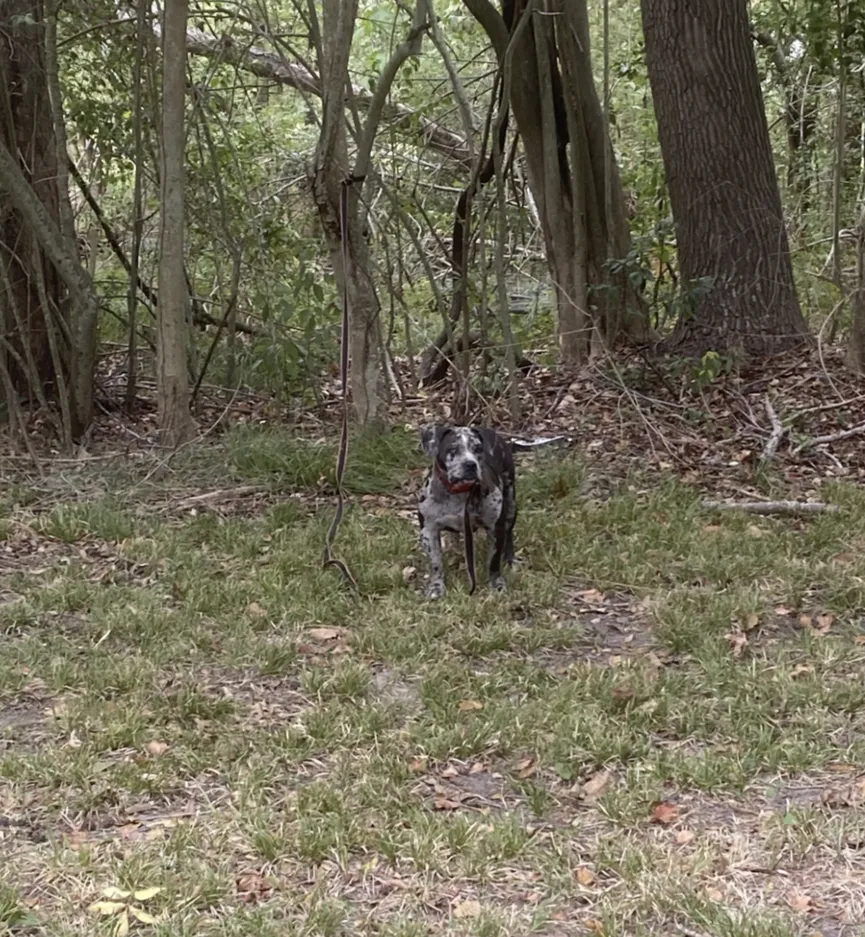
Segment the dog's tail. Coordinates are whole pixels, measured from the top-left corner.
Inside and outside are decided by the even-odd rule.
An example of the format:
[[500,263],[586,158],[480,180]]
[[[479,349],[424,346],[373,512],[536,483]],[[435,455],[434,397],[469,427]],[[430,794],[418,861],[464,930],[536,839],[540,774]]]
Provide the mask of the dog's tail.
[[510,438],[510,445],[513,452],[518,452],[533,451],[539,448],[550,446],[565,446],[570,442],[569,438],[562,435],[551,437],[537,437],[531,440],[518,439],[513,437]]

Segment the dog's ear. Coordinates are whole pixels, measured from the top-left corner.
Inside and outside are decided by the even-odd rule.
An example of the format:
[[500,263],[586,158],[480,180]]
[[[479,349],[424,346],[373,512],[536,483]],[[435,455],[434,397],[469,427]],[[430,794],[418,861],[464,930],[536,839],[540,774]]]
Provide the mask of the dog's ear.
[[486,449],[486,441],[483,433],[480,429],[476,427],[472,427],[471,431],[474,437],[480,445],[482,449]]
[[429,424],[421,428],[420,437],[421,450],[429,457],[434,459],[438,451],[441,440],[448,428],[448,427],[440,425]]

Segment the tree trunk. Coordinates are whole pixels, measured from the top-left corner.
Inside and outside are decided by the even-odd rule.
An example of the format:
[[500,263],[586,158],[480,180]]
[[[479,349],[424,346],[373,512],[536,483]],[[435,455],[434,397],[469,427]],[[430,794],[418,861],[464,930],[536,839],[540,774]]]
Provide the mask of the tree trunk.
[[190,395],[186,350],[188,338],[186,310],[187,290],[184,269],[184,164],[185,142],[184,116],[185,104],[186,28],[188,13],[188,0],[170,0],[165,6],[163,25],[163,85],[162,94],[160,250],[157,355],[157,386],[159,422],[165,444],[173,448],[193,437],[195,427],[190,412]]
[[648,336],[646,309],[641,297],[629,284],[626,271],[611,273],[607,261],[626,257],[631,246],[624,196],[606,121],[593,79],[586,0],[503,0],[501,17],[488,0],[463,0],[490,37],[503,69],[505,89],[525,150],[528,182],[542,222],[547,262],[557,301],[560,362],[571,368],[625,336],[642,340]]
[[646,56],[677,237],[680,266],[690,314],[680,314],[667,347],[692,355],[711,351],[739,356],[763,356],[803,343],[808,333],[796,296],[786,230],[748,20],[746,0],[704,0],[700,5],[684,0],[641,0]]
[[[5,194],[0,201],[0,332],[11,347],[0,344],[15,390],[27,400],[43,402],[56,396],[58,379],[57,363],[52,355],[48,332],[57,316],[68,317],[68,296],[65,284],[44,251],[31,227]],[[44,57],[44,26],[41,4],[25,0],[4,0],[0,6],[0,128],[0,141],[14,158],[25,179],[59,230],[60,211],[56,181],[58,174],[57,153]],[[44,294],[51,308],[45,309],[40,294],[39,282],[44,282]],[[68,372],[68,353],[63,354],[60,367]],[[64,353],[69,348],[61,342]]]
[[357,11],[357,0],[325,0],[322,6],[321,63],[323,98],[322,124],[315,165],[313,189],[337,284],[341,292],[347,290],[351,319],[350,327],[351,389],[353,415],[359,424],[373,426],[383,417],[380,304],[371,276],[369,249],[359,221],[361,179],[349,186],[345,242],[342,237],[340,204],[341,186],[350,175],[345,124],[344,102],[348,75],[348,63]]
[[856,283],[851,296],[851,309],[852,321],[847,354],[847,364],[856,373],[865,374],[865,203],[863,203],[857,230],[857,272]]

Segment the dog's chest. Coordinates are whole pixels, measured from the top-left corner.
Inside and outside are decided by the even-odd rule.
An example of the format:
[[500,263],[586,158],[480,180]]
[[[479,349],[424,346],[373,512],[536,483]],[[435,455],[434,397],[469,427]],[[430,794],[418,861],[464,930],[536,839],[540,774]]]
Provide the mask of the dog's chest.
[[[469,494],[455,494],[433,491],[427,482],[420,492],[418,507],[423,526],[434,526],[439,529],[459,532],[463,531],[466,505]],[[473,529],[492,529],[501,515],[503,504],[503,493],[500,487],[491,488],[482,498],[472,498],[469,505],[469,517]]]

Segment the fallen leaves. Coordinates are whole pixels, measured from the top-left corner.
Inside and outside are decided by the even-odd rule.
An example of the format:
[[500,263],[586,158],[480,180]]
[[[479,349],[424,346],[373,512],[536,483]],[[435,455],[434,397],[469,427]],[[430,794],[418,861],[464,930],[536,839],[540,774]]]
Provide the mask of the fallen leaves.
[[655,824],[664,825],[669,825],[675,822],[679,817],[679,809],[677,805],[669,801],[660,801],[653,806],[651,817],[651,822]]
[[734,629],[734,630],[724,635],[730,644],[731,651],[734,658],[740,658],[747,647],[749,643],[747,635],[744,631]]
[[454,918],[463,920],[476,918],[480,916],[482,910],[480,902],[475,899],[466,899],[468,900],[457,901],[453,907],[453,914]]
[[477,700],[470,699],[459,701],[458,708],[461,712],[466,712],[475,711],[483,709],[483,703]]
[[168,751],[169,745],[163,741],[154,739],[145,743],[144,748],[145,752],[153,757],[160,757]]
[[808,894],[798,890],[792,890],[786,894],[786,900],[789,906],[795,911],[803,914],[811,912],[815,910],[813,899]]
[[584,800],[588,802],[592,802],[597,800],[606,794],[612,787],[615,781],[615,777],[612,772],[606,770],[602,770],[597,772],[587,781],[582,786],[579,793]]
[[235,880],[236,891],[241,901],[245,904],[256,904],[269,898],[273,892],[273,885],[265,876],[255,871],[247,871],[238,875]]
[[582,887],[591,887],[596,881],[595,876],[591,869],[585,866],[580,866],[575,871],[574,878],[578,885]]
[[131,922],[130,917],[144,924],[157,924],[157,918],[133,902],[144,903],[153,898],[163,890],[159,887],[150,887],[134,890],[124,890],[110,886],[102,890],[102,899],[90,905],[88,910],[99,915],[116,919],[112,928],[113,937],[125,937],[129,932]]

